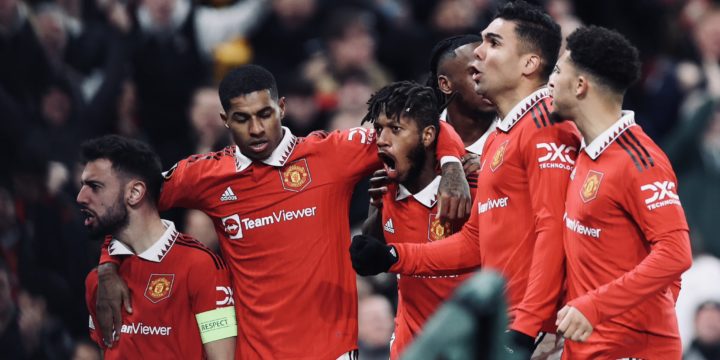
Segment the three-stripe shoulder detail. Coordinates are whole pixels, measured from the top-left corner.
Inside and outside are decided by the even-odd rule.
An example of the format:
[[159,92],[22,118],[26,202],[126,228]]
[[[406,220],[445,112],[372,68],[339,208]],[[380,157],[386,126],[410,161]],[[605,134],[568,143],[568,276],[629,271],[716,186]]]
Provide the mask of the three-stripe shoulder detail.
[[220,256],[216,254],[210,249],[198,241],[192,238],[186,237],[178,237],[176,240],[176,244],[178,245],[196,249],[201,251],[208,255],[212,260],[216,268],[220,270],[226,270],[227,266]]
[[535,106],[530,109],[531,114],[536,127],[541,128],[549,126],[554,124],[554,121],[550,118],[550,113],[544,100],[540,100]]
[[646,148],[631,131],[625,131],[616,140],[618,144],[628,155],[632,160],[637,170],[640,172],[655,166],[655,161]]

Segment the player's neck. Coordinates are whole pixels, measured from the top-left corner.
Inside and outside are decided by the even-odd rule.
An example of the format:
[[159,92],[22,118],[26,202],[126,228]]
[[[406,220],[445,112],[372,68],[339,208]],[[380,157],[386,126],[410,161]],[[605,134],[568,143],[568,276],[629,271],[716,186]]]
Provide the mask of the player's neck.
[[496,106],[500,119],[504,119],[515,106],[534,92],[547,85],[537,81],[523,80],[514,88],[508,90],[490,99]]
[[622,115],[622,103],[605,101],[601,99],[587,99],[585,104],[578,107],[578,114],[575,118],[575,122],[578,129],[582,135],[587,145],[593,141],[601,134],[613,125]]
[[156,209],[145,209],[145,211],[134,211],[129,214],[130,217],[128,226],[117,234],[114,237],[132,249],[135,254],[140,254],[149,248],[159,240],[166,230],[166,228],[161,219]]
[[411,176],[404,182],[402,184],[410,193],[415,194],[419,192],[431,183],[436,176],[436,162],[435,157],[436,155],[434,151],[428,151],[425,160],[416,176]]
[[477,141],[487,130],[490,126],[496,115],[492,113],[477,111],[473,115],[468,111],[462,111],[461,106],[455,102],[452,102],[447,109],[447,121],[455,130],[458,133],[466,147],[471,145]]

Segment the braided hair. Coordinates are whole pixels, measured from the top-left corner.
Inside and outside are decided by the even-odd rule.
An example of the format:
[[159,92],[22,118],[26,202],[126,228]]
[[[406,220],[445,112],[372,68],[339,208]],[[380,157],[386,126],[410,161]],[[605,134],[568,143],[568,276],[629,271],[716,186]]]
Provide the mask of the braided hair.
[[428,126],[434,126],[439,130],[439,110],[438,101],[434,91],[430,87],[424,86],[414,82],[406,81],[399,81],[388,85],[382,88],[372,95],[368,101],[368,112],[362,120],[363,125],[365,122],[374,123],[382,113],[389,118],[398,118],[405,116],[414,120],[417,124],[420,130]]
[[430,73],[426,83],[427,86],[433,89],[438,100],[444,100],[444,102],[440,103],[438,110],[440,112],[446,108],[455,96],[454,93],[446,99],[444,94],[439,88],[437,79],[438,77],[438,69],[441,62],[446,59],[456,57],[455,50],[465,45],[482,41],[481,36],[474,34],[465,34],[446,38],[437,43],[432,50],[430,60]]

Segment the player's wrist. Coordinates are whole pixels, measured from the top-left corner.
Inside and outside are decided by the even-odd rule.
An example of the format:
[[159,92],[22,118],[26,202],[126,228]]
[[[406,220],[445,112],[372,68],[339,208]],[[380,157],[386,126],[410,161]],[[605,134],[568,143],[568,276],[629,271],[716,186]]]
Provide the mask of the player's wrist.
[[104,263],[99,265],[97,269],[99,278],[102,278],[110,276],[117,276],[118,270],[118,265],[114,263],[110,262],[106,263]]

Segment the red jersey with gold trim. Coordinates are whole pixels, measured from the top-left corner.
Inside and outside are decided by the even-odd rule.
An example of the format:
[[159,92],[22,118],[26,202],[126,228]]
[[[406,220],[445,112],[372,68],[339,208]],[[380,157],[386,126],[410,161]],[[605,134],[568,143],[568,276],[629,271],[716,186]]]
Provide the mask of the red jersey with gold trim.
[[[180,162],[165,174],[166,180],[160,199],[160,208],[183,207],[202,210],[212,218],[218,235],[223,256],[230,267],[235,287],[236,312],[238,316],[238,338],[236,353],[237,359],[334,359],[357,348],[357,300],[355,275],[347,252],[350,242],[348,211],[351,195],[356,182],[383,166],[378,157],[375,132],[371,129],[357,128],[329,133],[316,132],[305,138],[296,138],[284,127],[284,137],[271,156],[260,162],[253,162],[234,147],[215,153],[193,156]],[[449,156],[459,158],[464,150],[455,142],[460,137],[446,124],[440,133],[438,145],[438,157]]]
[[623,117],[585,148],[578,157],[566,197],[565,241],[569,304],[581,311],[594,327],[594,331],[585,343],[566,341],[566,357],[572,359],[586,359],[635,357],[649,359],[680,359],[681,349],[674,306],[678,289],[674,284],[691,262],[688,228],[684,212],[677,194],[677,179],[667,157],[651,139],[635,124],[633,112],[623,112]]
[[542,88],[521,101],[506,117],[498,122],[497,128],[488,139],[482,155],[482,167],[479,172],[477,190],[471,216],[461,231],[446,240],[424,246],[413,244],[396,244],[400,260],[390,269],[401,274],[439,275],[452,274],[464,269],[480,266],[498,271],[505,277],[511,328],[533,336],[541,330],[554,331],[554,319],[564,278],[562,242],[564,203],[564,195],[580,142],[580,136],[574,124],[569,122],[554,123],[550,120],[551,100],[547,88]]
[[[436,198],[440,177],[438,176],[420,192],[412,195],[403,185],[390,185],[388,191],[384,196],[382,211],[383,235],[387,243],[425,243],[441,241],[460,228],[463,224],[443,224],[437,219]],[[398,275],[398,305],[395,326],[394,338],[391,348],[391,359],[397,359],[418,334],[426,321],[435,311],[470,274],[463,275],[433,276]],[[475,188],[471,185],[471,193],[475,193]]]
[[[219,308],[233,306],[232,287],[229,272],[223,260],[195,239],[177,232],[172,222],[164,221],[167,229],[161,238],[150,248],[138,255],[117,240],[110,242],[109,254],[124,257],[119,266],[119,275],[125,280],[130,291],[133,314],[122,311],[121,339],[111,348],[105,347],[97,322],[95,307],[98,282],[97,270],[93,270],[86,278],[86,301],[90,315],[89,325],[91,338],[102,348],[106,359],[176,358],[198,359],[205,358],[198,321],[196,315]],[[234,335],[237,331],[233,320],[232,323],[212,325],[231,327]]]

